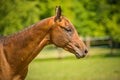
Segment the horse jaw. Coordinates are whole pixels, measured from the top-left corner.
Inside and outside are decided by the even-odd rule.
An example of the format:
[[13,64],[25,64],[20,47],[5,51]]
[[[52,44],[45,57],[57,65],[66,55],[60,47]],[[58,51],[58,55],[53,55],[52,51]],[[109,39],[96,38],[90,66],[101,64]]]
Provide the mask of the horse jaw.
[[78,60],[79,59],[85,57],[86,53],[83,52],[85,51],[81,51],[83,50],[77,47],[71,43],[69,43],[62,49],[66,49],[65,50],[70,52],[74,54]]

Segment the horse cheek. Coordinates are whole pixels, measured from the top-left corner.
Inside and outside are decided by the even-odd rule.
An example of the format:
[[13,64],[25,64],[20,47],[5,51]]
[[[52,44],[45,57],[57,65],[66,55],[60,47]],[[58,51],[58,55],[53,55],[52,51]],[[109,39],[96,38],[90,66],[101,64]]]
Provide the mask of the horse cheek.
[[66,39],[65,39],[63,34],[61,33],[54,33],[54,37],[52,39],[53,41],[53,45],[54,44],[59,47],[62,47],[65,43]]

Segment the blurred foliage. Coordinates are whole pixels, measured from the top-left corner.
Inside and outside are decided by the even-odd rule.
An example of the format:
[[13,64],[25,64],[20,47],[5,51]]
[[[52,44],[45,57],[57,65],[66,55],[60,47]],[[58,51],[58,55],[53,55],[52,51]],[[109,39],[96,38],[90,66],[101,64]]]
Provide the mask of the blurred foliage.
[[0,36],[11,34],[28,26],[40,20],[54,15],[55,11],[55,7],[59,5],[62,7],[63,15],[67,17],[75,26],[79,34],[84,37],[87,36],[98,36],[96,37],[103,36],[109,36],[115,40],[120,42],[120,29],[119,31],[120,23],[120,0],[80,0],[5,0],[1,0],[0,3],[1,7],[0,8]]

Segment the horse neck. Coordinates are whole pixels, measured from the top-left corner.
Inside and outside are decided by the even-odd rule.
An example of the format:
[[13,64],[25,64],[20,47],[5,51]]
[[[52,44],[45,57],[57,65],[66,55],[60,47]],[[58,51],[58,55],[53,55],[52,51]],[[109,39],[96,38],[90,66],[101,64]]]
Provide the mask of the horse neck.
[[53,18],[49,18],[44,20],[43,20],[33,25],[27,29],[20,32],[16,34],[5,38],[4,41],[3,46],[4,44],[4,50],[5,54],[8,58],[8,62],[12,64],[13,68],[15,65],[15,67],[20,65],[23,64],[23,66],[27,66],[39,52],[40,51],[41,51],[43,47],[47,44],[48,40],[47,42],[46,36],[48,35],[49,31],[52,26],[51,21],[52,21],[51,19]]

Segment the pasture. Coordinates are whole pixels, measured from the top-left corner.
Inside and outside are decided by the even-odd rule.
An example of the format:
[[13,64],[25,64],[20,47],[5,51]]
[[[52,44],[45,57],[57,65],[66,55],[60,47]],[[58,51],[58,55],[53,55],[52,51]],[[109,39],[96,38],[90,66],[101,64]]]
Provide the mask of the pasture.
[[[119,52],[120,50],[114,50],[115,54],[114,52],[113,56],[108,55],[109,49],[102,50],[99,48],[93,48],[91,52],[98,52],[99,54],[93,54],[95,55],[88,56],[82,59],[76,59],[75,56],[67,56],[62,59],[58,59],[53,57],[54,58],[46,58],[42,59],[37,58],[33,60],[29,67],[29,71],[26,80],[120,80],[120,54]],[[49,52],[51,52],[51,56],[52,54],[52,52],[56,52],[54,49],[53,51],[48,51]],[[40,56],[46,55],[44,54],[43,53],[38,56],[42,55]],[[46,53],[47,51],[48,50],[46,50],[42,52]],[[103,54],[100,54],[101,52]]]

